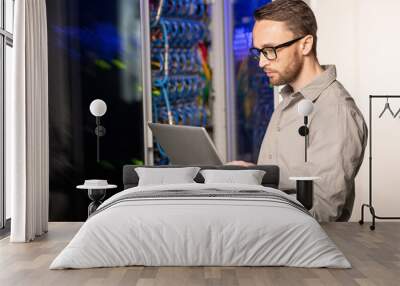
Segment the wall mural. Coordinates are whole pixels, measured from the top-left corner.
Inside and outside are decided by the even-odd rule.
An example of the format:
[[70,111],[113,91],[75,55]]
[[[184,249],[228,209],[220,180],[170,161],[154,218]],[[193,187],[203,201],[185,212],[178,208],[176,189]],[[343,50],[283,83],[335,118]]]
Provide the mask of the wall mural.
[[[82,184],[85,179],[105,179],[122,189],[122,165],[127,164],[143,164],[143,130],[140,26],[139,1],[120,0],[116,1],[84,0],[52,0],[47,2],[48,27],[49,65],[50,174],[50,221],[82,221],[86,219],[89,200],[85,190],[76,190],[76,186]],[[96,120],[89,110],[89,105],[95,99],[102,99],[107,105],[107,112],[100,119],[107,132],[100,140],[100,162],[96,161],[96,136],[94,132],[96,125]],[[117,191],[109,191],[108,197]]]

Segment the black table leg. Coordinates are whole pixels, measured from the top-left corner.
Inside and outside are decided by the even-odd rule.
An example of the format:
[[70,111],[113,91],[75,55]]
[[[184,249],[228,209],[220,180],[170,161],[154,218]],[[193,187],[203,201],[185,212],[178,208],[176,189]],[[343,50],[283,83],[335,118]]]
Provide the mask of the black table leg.
[[89,204],[88,209],[88,216],[90,216],[101,204],[103,199],[104,199],[106,192],[106,190],[102,189],[90,189],[88,190],[88,194],[89,198],[93,201]]
[[313,181],[311,180],[297,180],[296,183],[297,194],[296,195],[297,200],[302,203],[307,210],[310,210],[313,206]]

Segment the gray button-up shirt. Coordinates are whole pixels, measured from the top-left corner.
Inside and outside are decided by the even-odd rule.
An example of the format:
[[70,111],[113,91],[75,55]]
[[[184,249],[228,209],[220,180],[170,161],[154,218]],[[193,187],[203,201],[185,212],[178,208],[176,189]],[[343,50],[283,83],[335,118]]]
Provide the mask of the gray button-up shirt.
[[[309,84],[300,90],[294,93],[289,84],[281,90],[283,100],[273,113],[262,144],[257,164],[277,164],[280,168],[280,188],[285,189],[295,188],[295,182],[288,179],[292,176],[319,176],[319,180],[314,181],[314,205],[311,213],[320,221],[347,221],[351,215],[355,196],[354,179],[362,163],[367,142],[367,135],[368,131],[363,117],[353,99],[341,84],[336,79],[336,66],[323,66],[324,72],[318,76]],[[304,137],[299,135],[298,130],[304,123],[303,117],[297,112],[297,103],[304,98],[310,99],[314,104],[314,110],[309,116],[309,137],[307,159],[307,164],[304,157],[305,142]]]

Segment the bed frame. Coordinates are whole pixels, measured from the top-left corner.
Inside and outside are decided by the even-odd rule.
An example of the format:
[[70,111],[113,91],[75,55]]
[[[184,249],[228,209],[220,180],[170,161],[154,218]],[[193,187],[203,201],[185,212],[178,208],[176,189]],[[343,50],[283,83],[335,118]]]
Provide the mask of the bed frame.
[[[208,169],[231,170],[244,170],[249,169],[262,170],[267,171],[262,180],[262,185],[267,187],[278,188],[279,182],[279,167],[275,165],[259,165],[250,167],[246,167],[227,165],[220,166],[197,166],[203,169]],[[123,169],[123,179],[124,189],[130,188],[134,187],[138,185],[139,178],[135,170],[136,167],[146,167],[150,168],[159,167],[169,168],[184,167],[191,167],[189,166],[176,165],[158,166],[149,166],[129,165],[125,165]],[[203,183],[204,179],[200,173],[198,173],[194,180],[199,183]]]

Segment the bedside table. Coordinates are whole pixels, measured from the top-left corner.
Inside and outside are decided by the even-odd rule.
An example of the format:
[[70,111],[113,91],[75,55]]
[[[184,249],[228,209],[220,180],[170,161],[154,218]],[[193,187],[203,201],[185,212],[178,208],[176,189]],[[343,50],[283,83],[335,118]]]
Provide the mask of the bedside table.
[[303,204],[304,207],[308,210],[310,210],[313,206],[313,181],[321,178],[319,177],[289,177],[290,180],[295,180],[296,182],[296,199]]
[[97,208],[101,205],[103,199],[104,199],[106,192],[107,189],[112,189],[117,188],[117,186],[108,184],[103,186],[80,185],[75,188],[80,189],[84,189],[88,190],[88,197],[93,201],[89,204],[88,209],[88,217],[94,212],[95,212]]

